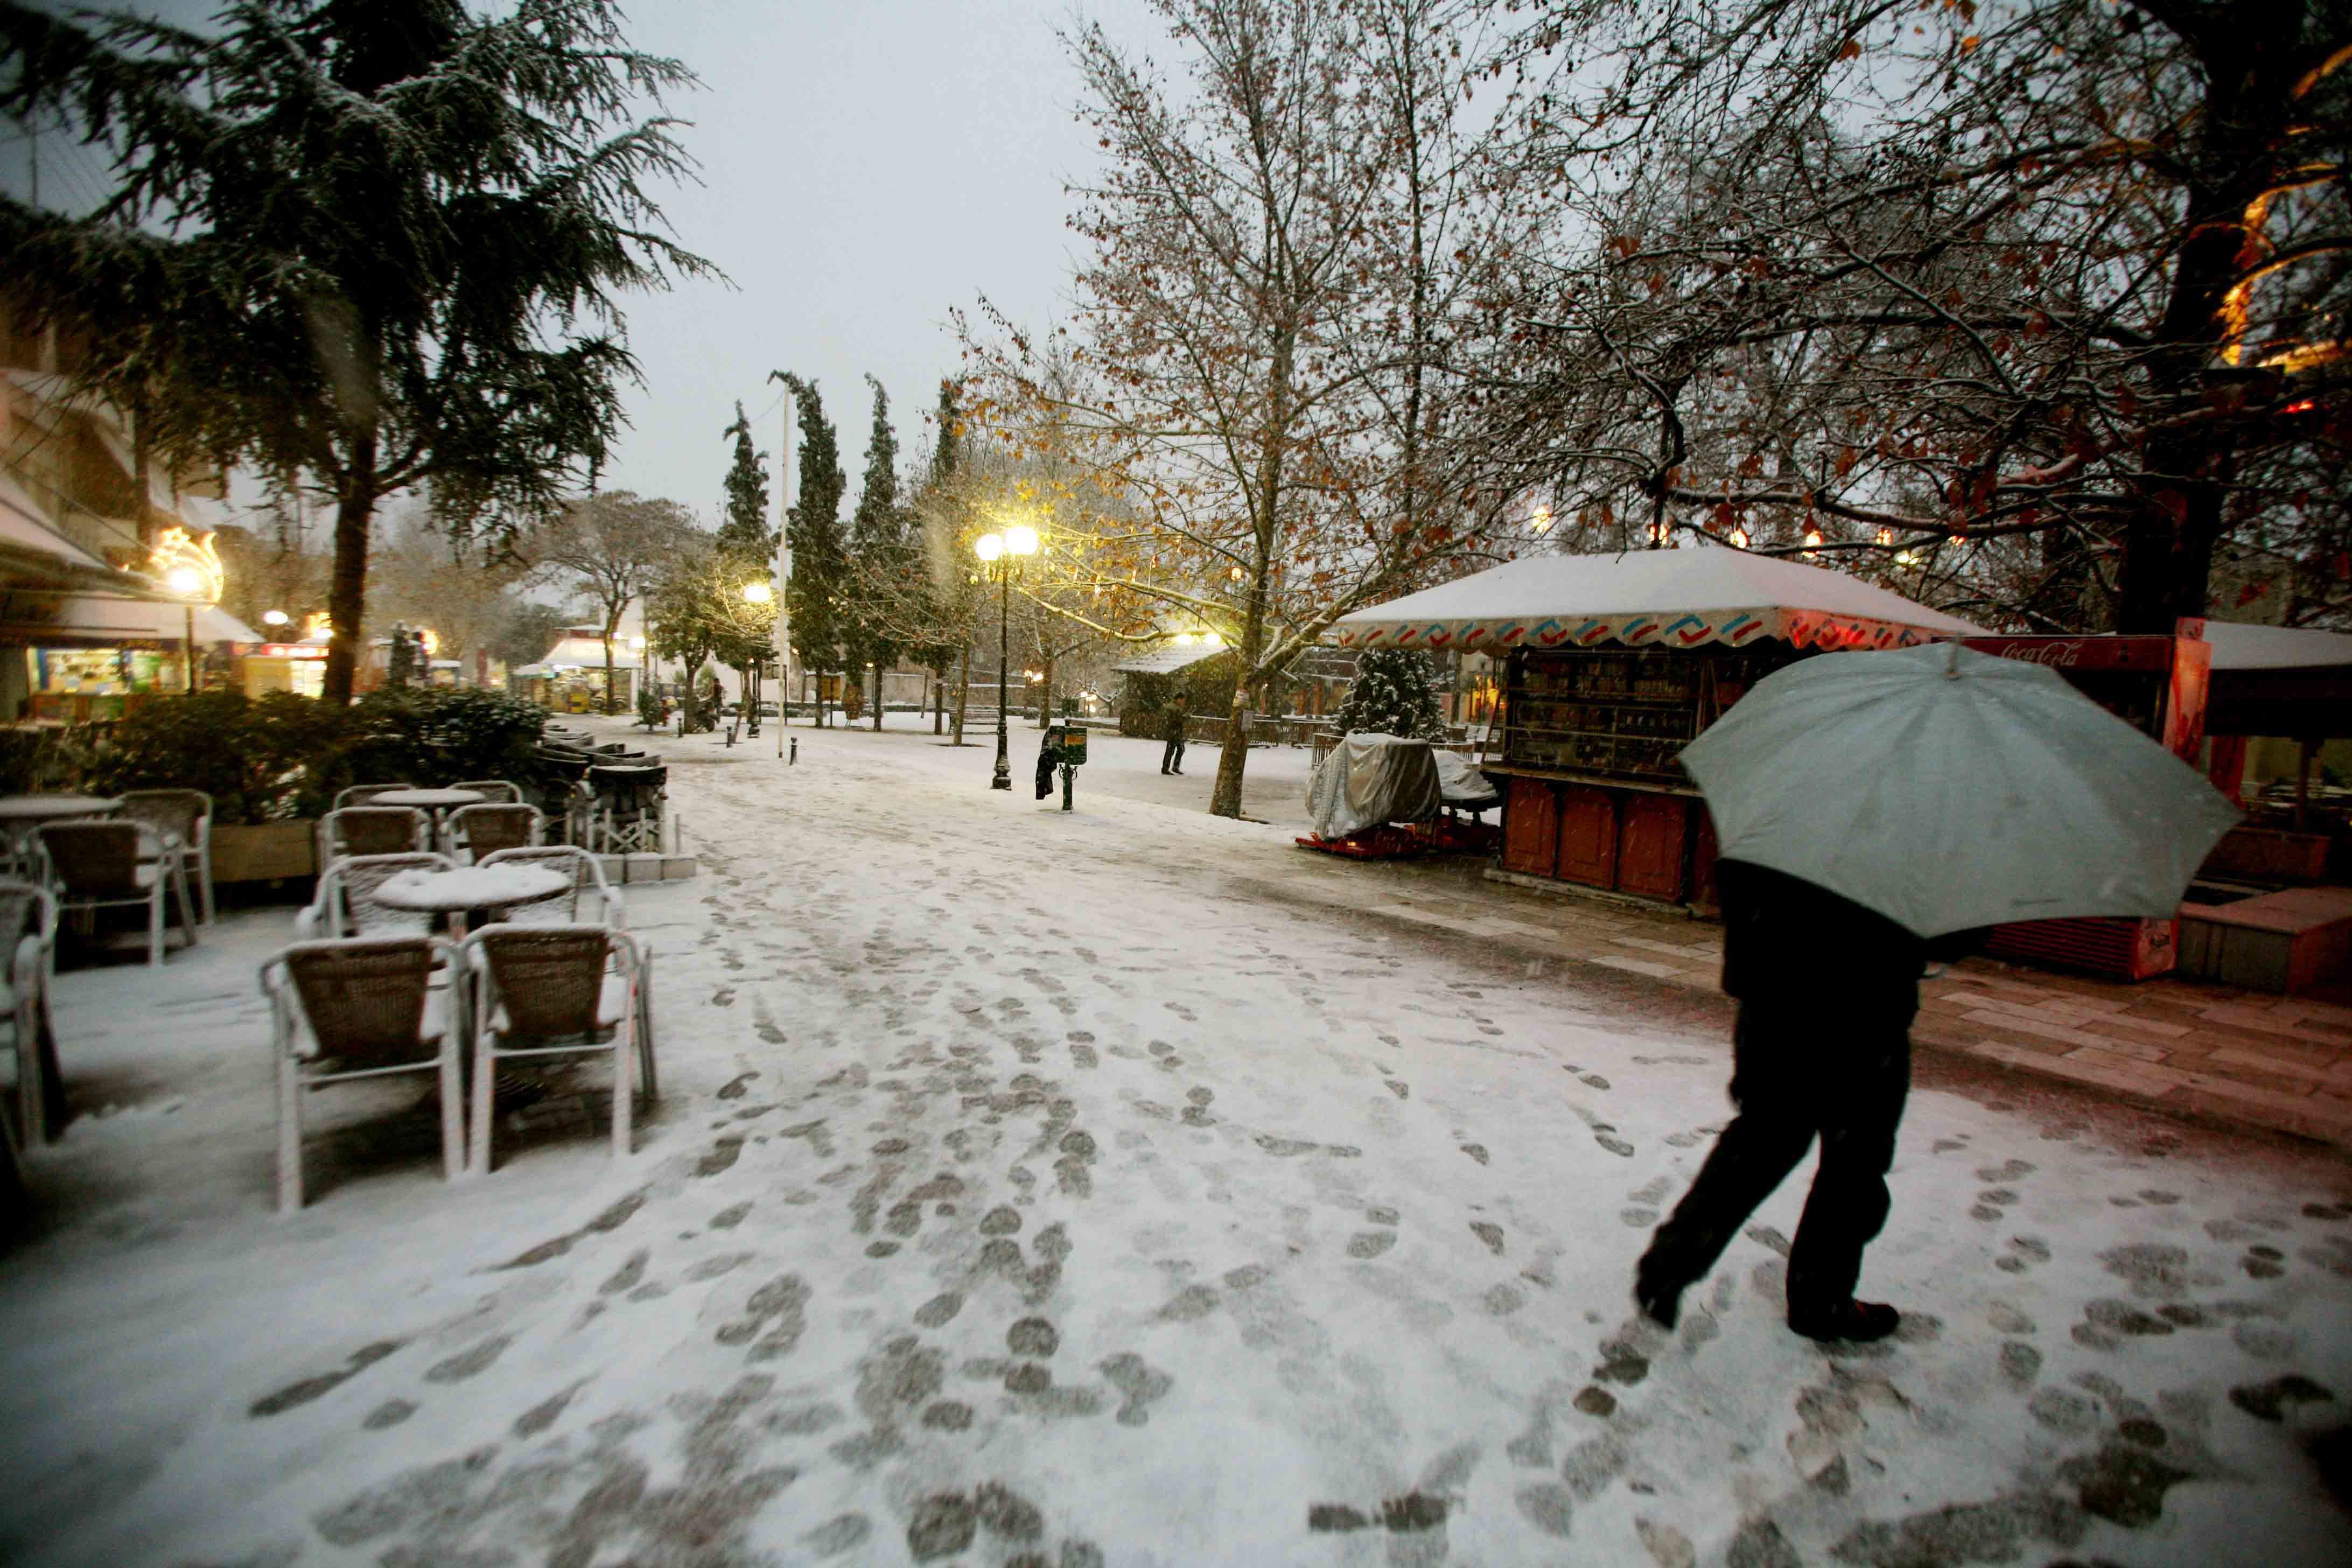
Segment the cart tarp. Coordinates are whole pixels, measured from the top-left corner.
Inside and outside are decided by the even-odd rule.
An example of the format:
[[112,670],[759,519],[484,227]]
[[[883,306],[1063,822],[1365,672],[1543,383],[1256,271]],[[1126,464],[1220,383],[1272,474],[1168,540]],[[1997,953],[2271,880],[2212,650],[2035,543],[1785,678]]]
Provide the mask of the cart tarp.
[[1345,838],[1382,824],[1427,821],[1438,816],[1444,804],[1437,763],[1430,742],[1377,732],[1349,733],[1317,765],[1309,783],[1307,800],[1314,832],[1326,839]]
[[1486,773],[1459,753],[1448,751],[1433,752],[1444,805],[1449,808],[1477,812],[1499,804],[1499,792]]

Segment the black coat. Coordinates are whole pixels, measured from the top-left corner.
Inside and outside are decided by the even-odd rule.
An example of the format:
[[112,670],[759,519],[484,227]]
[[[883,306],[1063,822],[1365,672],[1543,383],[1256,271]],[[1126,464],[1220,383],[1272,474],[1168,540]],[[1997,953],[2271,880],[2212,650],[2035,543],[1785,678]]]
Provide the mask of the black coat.
[[1036,765],[1035,775],[1036,799],[1045,799],[1052,794],[1055,749],[1048,740],[1042,743]]
[[1186,740],[1189,719],[1189,710],[1183,703],[1177,703],[1171,708],[1163,726],[1162,740],[1167,742],[1181,743]]
[[1973,930],[1925,941],[1876,912],[1802,879],[1751,863],[1724,859],[1715,868],[1725,927],[1723,991],[1759,1008],[1802,1010],[1825,1025],[1887,1023],[1905,1026],[1916,1011],[1918,981],[1928,963],[1951,961],[1975,951],[1990,933]]

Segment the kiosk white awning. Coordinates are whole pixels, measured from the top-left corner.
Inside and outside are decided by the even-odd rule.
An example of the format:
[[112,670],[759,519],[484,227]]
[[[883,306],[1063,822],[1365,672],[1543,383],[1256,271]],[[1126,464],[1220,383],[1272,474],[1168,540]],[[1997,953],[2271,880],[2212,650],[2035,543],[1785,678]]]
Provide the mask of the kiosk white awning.
[[1981,634],[1983,628],[1840,573],[1724,547],[1700,547],[1610,554],[1546,555],[1525,559],[1342,616],[1333,626],[1334,639],[1344,647],[1393,647],[1486,651],[1520,647],[1590,647],[1604,643],[1687,647],[1717,642],[1738,647],[1759,638],[1777,638],[1801,647],[1863,649],[1906,646],[1942,637]]

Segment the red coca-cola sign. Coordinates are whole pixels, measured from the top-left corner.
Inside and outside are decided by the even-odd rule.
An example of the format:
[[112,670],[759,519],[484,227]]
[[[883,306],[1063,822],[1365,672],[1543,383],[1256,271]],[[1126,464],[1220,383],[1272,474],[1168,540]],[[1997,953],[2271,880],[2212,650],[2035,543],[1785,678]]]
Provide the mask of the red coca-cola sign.
[[2172,665],[2174,638],[2157,636],[2028,636],[1963,638],[1963,646],[1976,651],[2066,671],[2119,671],[2168,672]]

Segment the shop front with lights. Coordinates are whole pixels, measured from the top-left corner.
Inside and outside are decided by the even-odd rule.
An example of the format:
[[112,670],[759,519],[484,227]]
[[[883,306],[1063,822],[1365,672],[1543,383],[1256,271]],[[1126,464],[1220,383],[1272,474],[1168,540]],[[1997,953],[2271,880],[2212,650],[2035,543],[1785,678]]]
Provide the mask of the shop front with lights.
[[241,684],[247,696],[257,698],[280,691],[314,699],[322,695],[328,647],[323,641],[258,644],[240,658]]

